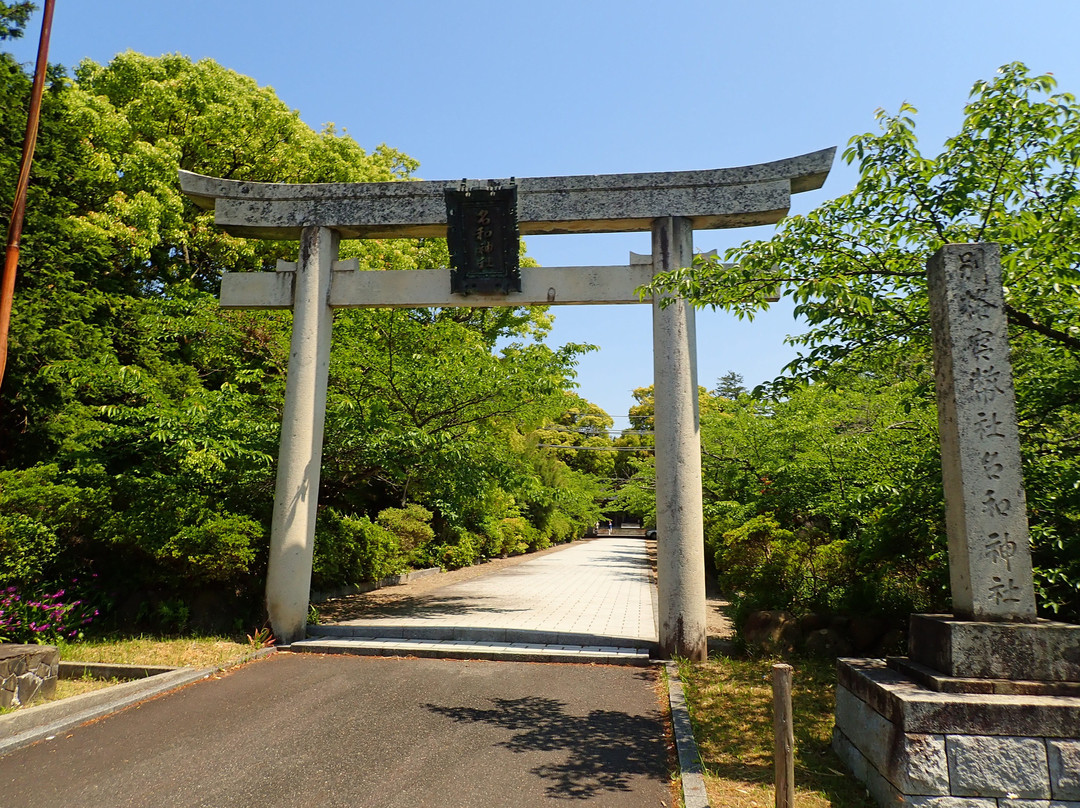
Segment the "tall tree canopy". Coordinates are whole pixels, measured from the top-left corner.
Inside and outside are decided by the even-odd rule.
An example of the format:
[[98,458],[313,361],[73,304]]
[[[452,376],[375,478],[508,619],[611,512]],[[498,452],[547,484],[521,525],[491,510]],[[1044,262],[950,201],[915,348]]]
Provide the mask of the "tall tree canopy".
[[[1057,91],[1052,75],[1032,76],[1023,64],[1004,65],[993,80],[975,83],[960,131],[935,158],[921,153],[915,131],[915,108],[905,104],[894,116],[879,111],[880,131],[853,137],[843,158],[860,166],[856,189],[806,214],[785,219],[771,240],[747,242],[727,252],[723,260],[736,266],[726,271],[718,261],[706,259],[659,280],[657,287],[682,293],[699,305],[719,306],[747,318],[767,306],[770,298],[791,297],[808,330],[790,340],[803,350],[770,392],[794,400],[806,396],[805,383],[847,386],[853,372],[886,388],[908,377],[918,382],[906,395],[906,408],[922,411],[932,402],[930,335],[925,272],[926,259],[945,243],[994,242],[1001,244],[1007,307],[1039,591],[1044,611],[1080,616],[1080,106],[1071,94]],[[900,520],[891,539],[901,546],[905,525]],[[928,504],[941,495],[927,490],[921,500]],[[873,508],[862,510],[862,521],[873,520]],[[924,552],[924,566],[935,551]]]
[[[0,584],[40,589],[96,570],[93,596],[119,618],[146,618],[181,625],[195,612],[229,611],[221,602],[251,604],[260,592],[273,490],[273,470],[291,322],[290,312],[221,311],[215,299],[222,271],[272,270],[276,259],[295,257],[296,244],[233,238],[213,225],[213,213],[198,209],[178,190],[177,169],[261,182],[408,181],[418,163],[384,144],[369,152],[331,126],[315,133],[268,88],[217,64],[173,55],[154,58],[128,52],[103,65],[84,61],[69,79],[56,69],[45,99],[12,324],[10,361],[0,409]],[[315,585],[330,586],[398,570],[406,564],[467,564],[486,554],[513,552],[572,537],[598,515],[593,478],[533,449],[527,435],[577,401],[568,397],[578,345],[553,350],[538,341],[551,324],[542,309],[455,310],[344,310],[336,315]],[[12,199],[29,79],[7,55],[0,59],[0,203]],[[372,272],[446,265],[444,240],[346,241],[341,252]]]

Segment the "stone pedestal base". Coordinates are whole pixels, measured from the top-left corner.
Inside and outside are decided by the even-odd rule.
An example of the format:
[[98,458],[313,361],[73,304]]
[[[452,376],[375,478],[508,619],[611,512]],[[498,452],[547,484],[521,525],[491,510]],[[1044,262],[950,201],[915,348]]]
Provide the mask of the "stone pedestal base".
[[0,707],[6,708],[23,706],[37,697],[47,698],[55,692],[59,666],[59,652],[55,646],[12,644],[1,644],[0,649]]
[[909,655],[912,662],[934,669],[947,677],[995,680],[1036,681],[1051,683],[1080,683],[1080,625],[1039,619],[1031,623],[1008,622],[991,622],[957,619],[950,615],[912,615],[910,619]]
[[881,661],[848,659],[840,660],[833,747],[881,806],[918,806],[922,808],[1080,808],[1080,696],[937,692]]

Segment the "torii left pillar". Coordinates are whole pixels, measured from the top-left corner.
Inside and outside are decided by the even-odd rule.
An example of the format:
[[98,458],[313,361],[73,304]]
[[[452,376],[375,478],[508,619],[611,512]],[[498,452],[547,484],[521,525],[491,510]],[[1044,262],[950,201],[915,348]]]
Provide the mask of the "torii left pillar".
[[266,592],[267,607],[278,644],[286,645],[305,638],[312,567],[326,405],[333,312],[329,304],[333,265],[338,256],[339,234],[330,228],[311,226],[302,230],[294,286],[293,326],[281,428],[280,450],[271,530]]

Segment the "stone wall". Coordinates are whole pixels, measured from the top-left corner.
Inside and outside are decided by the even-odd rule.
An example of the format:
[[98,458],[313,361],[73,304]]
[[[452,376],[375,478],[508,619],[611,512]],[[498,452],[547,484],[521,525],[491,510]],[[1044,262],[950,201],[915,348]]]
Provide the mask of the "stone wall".
[[878,805],[929,808],[1080,808],[1080,697],[942,693],[928,691],[876,660],[843,660],[840,665],[833,747],[857,778],[864,782]]
[[748,647],[767,655],[787,656],[798,653],[834,659],[859,654],[880,657],[896,652],[903,647],[907,635],[904,622],[865,615],[844,615],[813,613],[799,616],[780,610],[751,612],[739,630],[739,634]]
[[40,645],[0,644],[0,707],[7,708],[24,706],[37,697],[48,698],[55,692],[59,666],[59,653],[57,647]]

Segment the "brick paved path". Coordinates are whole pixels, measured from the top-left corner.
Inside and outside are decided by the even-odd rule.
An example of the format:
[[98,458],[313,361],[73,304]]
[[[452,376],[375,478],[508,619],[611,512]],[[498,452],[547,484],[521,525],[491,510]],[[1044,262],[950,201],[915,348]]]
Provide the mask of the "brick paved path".
[[309,628],[309,643],[294,643],[294,650],[347,650],[347,645],[357,652],[381,646],[386,653],[419,651],[424,655],[479,656],[485,658],[557,657],[621,653],[643,661],[657,641],[656,590],[643,537],[600,537],[484,576],[441,588],[388,608],[382,615]]

